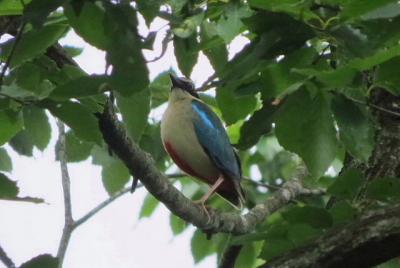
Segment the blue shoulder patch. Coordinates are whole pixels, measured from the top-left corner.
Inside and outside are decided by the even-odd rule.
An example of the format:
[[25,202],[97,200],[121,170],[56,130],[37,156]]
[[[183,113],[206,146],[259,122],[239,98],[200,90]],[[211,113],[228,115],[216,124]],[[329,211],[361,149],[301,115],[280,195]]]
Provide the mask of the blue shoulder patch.
[[[192,105],[194,109],[202,120],[210,127],[215,128],[217,128],[219,124],[214,120],[216,119],[213,113],[212,115],[208,109],[206,108],[209,108],[202,103],[198,101],[194,101],[193,100]],[[219,120],[218,117],[217,120]]]
[[233,178],[241,179],[241,172],[238,160],[235,154],[226,131],[217,115],[205,104],[197,100],[192,100],[192,106],[196,116],[193,122],[196,134],[200,144],[217,167],[224,173]]

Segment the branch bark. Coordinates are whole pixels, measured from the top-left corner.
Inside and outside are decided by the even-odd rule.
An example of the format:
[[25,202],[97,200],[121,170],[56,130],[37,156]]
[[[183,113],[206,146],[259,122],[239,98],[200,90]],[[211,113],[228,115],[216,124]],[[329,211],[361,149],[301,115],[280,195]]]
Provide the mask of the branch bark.
[[400,241],[400,204],[376,210],[369,213],[357,221],[338,229],[332,230],[305,247],[297,249],[267,263],[263,268],[288,267],[371,267],[393,258],[399,255]]
[[264,202],[257,205],[246,214],[219,212],[213,209],[209,208],[209,215],[198,205],[189,200],[181,193],[168,181],[167,177],[163,174],[155,167],[154,162],[150,155],[141,150],[139,146],[129,138],[125,130],[118,120],[113,110],[111,103],[107,103],[103,114],[98,114],[99,118],[99,125],[104,139],[110,147],[119,157],[129,169],[133,176],[139,178],[148,191],[159,200],[166,205],[171,212],[177,216],[203,230],[210,234],[219,232],[237,234],[249,233],[255,229],[256,225],[262,222],[270,215],[300,195],[309,194],[323,194],[323,191],[312,191],[304,188],[299,180],[293,180],[286,183],[269,198]]
[[66,151],[65,130],[64,126],[62,122],[57,120],[57,124],[59,132],[58,142],[56,148],[57,157],[60,162],[61,173],[62,179],[62,185],[64,201],[64,226],[62,235],[57,254],[59,261],[59,267],[62,267],[63,262],[68,245],[70,238],[72,234],[74,222],[72,215],[71,195],[70,186],[70,179],[68,171],[66,155]]
[[16,267],[14,263],[8,256],[2,247],[0,245],[0,261],[8,268],[14,268]]

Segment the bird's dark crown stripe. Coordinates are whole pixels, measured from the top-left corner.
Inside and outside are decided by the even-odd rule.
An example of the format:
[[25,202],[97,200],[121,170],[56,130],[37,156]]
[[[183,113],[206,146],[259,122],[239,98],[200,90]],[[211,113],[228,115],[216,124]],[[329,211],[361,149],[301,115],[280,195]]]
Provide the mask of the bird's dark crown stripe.
[[210,117],[209,117],[207,113],[203,108],[202,110],[201,103],[199,102],[192,102],[193,107],[196,112],[197,112],[200,117],[209,127],[213,128],[217,128],[217,127]]

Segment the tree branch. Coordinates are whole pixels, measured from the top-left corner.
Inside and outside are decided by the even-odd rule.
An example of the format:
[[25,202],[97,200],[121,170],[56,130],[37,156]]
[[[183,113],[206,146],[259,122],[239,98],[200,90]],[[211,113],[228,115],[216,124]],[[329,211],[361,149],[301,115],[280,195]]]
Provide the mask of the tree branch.
[[400,255],[400,205],[398,204],[392,206],[379,209],[368,213],[357,221],[349,224],[339,229],[332,230],[306,246],[296,250],[292,251],[285,255],[271,261],[264,265],[263,268],[284,267],[371,267]]
[[111,148],[127,166],[133,176],[139,178],[148,191],[156,198],[166,205],[173,214],[194,225],[210,234],[220,232],[236,234],[242,234],[250,232],[254,230],[257,224],[261,223],[271,214],[302,194],[310,194],[310,190],[306,190],[298,180],[292,180],[284,184],[282,188],[273,193],[265,202],[257,205],[246,214],[219,212],[210,208],[208,216],[202,208],[188,199],[181,193],[168,181],[167,177],[163,174],[155,167],[154,162],[150,155],[141,150],[139,146],[129,138],[125,130],[118,120],[112,109],[111,103],[107,103],[103,114],[98,114],[99,118],[99,126],[105,140]]
[[0,245],[0,259],[3,264],[8,268],[14,268],[16,267],[14,263],[8,256],[2,247]]
[[57,124],[59,132],[58,142],[56,146],[56,151],[57,157],[60,161],[60,165],[62,178],[62,185],[64,201],[64,214],[65,218],[63,231],[58,250],[57,255],[59,259],[59,267],[62,267],[62,265],[68,245],[73,230],[74,222],[72,216],[71,194],[70,189],[70,179],[68,171],[66,156],[65,128],[61,121],[57,120]]

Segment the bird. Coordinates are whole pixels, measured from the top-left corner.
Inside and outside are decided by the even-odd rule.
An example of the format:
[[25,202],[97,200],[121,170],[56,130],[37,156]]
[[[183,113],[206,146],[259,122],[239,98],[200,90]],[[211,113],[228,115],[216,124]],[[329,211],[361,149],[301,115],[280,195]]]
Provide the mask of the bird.
[[179,168],[187,174],[200,180],[210,185],[210,189],[200,200],[194,201],[199,204],[206,210],[205,203],[215,192],[221,196],[236,208],[242,209],[245,202],[245,194],[241,186],[242,172],[239,156],[231,144],[228,136],[221,120],[210,107],[201,100],[192,81],[184,77],[179,78],[172,74],[170,74],[172,85],[167,108],[162,117],[161,124],[161,138],[166,151]]

